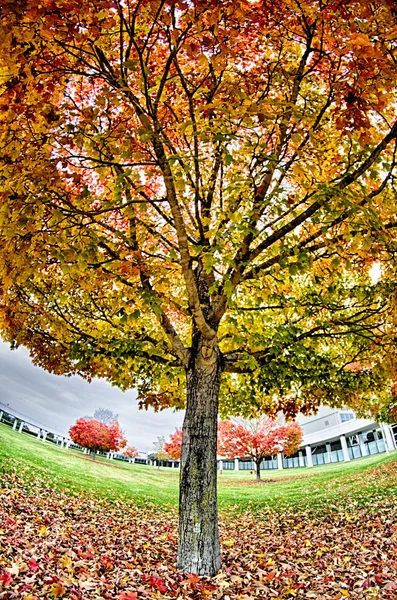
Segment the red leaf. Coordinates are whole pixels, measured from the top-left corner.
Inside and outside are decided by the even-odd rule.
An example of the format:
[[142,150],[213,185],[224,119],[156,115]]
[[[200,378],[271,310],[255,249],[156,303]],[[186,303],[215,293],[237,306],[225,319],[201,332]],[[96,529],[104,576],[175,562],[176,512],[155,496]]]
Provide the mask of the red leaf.
[[29,560],[29,564],[28,562],[30,568],[33,572],[37,571],[40,567],[38,563],[34,557],[33,557]]
[[156,589],[162,593],[164,593],[168,591],[167,586],[166,586],[161,578],[157,576],[154,575],[149,577],[147,575],[146,577],[142,576],[142,579],[148,581],[149,585]]
[[7,571],[2,571],[4,572],[0,573],[0,583],[5,587],[6,587],[11,584],[12,578],[11,574]]

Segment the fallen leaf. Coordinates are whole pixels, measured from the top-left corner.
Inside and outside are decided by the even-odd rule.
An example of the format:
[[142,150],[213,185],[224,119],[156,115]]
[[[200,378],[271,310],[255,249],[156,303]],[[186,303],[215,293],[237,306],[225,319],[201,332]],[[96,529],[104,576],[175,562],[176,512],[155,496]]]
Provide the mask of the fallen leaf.
[[51,585],[49,593],[51,597],[62,597],[66,594],[66,589],[60,582],[56,582]]

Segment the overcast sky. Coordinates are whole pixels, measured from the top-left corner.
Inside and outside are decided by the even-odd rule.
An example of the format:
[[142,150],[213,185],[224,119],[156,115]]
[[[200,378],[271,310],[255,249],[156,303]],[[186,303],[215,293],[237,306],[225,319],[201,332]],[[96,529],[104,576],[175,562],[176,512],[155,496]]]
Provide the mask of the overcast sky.
[[70,426],[79,418],[86,415],[92,415],[97,407],[108,408],[119,415],[119,422],[130,444],[136,447],[142,452],[153,451],[153,442],[161,435],[167,439],[176,427],[181,427],[183,419],[183,412],[168,410],[156,413],[152,410],[138,410],[136,398],[136,393],[132,390],[124,393],[113,387],[103,380],[98,380],[88,383],[79,377],[66,377],[53,375],[32,364],[27,350],[23,348],[13,351],[9,350],[9,345],[0,340],[0,410],[4,404],[9,404],[9,410],[14,409],[27,416],[60,433],[66,434]]

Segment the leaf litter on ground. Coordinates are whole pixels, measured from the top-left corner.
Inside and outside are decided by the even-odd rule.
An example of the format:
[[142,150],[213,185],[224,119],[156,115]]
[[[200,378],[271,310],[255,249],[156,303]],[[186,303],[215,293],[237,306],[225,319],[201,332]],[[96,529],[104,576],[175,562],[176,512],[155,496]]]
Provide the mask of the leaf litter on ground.
[[[265,600],[298,599],[338,600],[345,598],[371,600],[397,600],[397,508],[393,493],[382,495],[382,480],[397,483],[395,462],[365,472],[366,491],[359,493],[360,475],[357,479],[357,495],[339,493],[339,500],[320,511],[284,506],[277,510],[267,507],[257,510],[221,511],[220,520],[223,568],[214,578],[199,577],[176,570],[177,530],[177,514],[174,508],[155,507],[151,502],[146,508],[127,500],[109,499],[79,491],[61,490],[51,484],[51,478],[42,475],[38,478],[22,463],[12,459],[8,461],[1,478],[0,501],[0,600],[50,600],[57,597],[72,600],[121,600],[168,599]],[[368,488],[373,490],[369,498],[364,496]]]

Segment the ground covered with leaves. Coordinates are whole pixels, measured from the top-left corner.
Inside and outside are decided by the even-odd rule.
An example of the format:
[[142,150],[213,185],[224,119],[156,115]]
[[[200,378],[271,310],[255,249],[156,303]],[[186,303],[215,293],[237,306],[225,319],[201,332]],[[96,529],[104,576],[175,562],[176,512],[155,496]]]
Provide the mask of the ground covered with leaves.
[[167,510],[151,505],[145,508],[119,499],[111,500],[79,491],[54,489],[49,477],[36,478],[31,470],[14,460],[6,460],[1,477],[0,514],[0,599],[47,600],[54,598],[73,600],[142,600],[146,598],[204,598],[230,600],[312,598],[321,600],[350,598],[396,600],[397,593],[397,507],[392,494],[382,494],[382,481],[397,483],[395,461],[365,472],[366,485],[372,477],[374,491],[370,498],[361,495],[359,478],[356,497],[340,495],[339,500],[321,512],[308,509],[281,512],[270,508],[239,513],[234,510],[222,513],[220,518],[223,561],[222,571],[214,578],[200,578],[177,571],[175,565],[177,542],[177,513],[172,509]]

